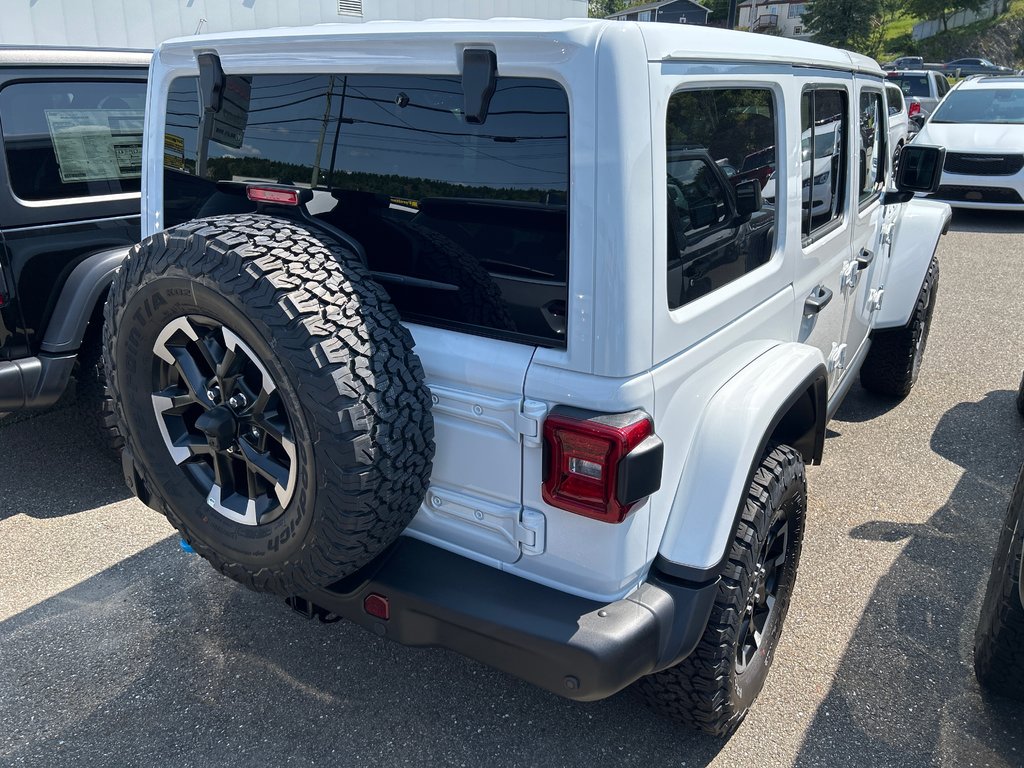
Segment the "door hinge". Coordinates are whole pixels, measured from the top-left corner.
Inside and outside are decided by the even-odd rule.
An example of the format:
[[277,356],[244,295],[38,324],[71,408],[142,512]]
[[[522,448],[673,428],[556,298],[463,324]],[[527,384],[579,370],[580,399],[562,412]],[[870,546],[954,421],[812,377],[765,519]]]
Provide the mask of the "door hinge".
[[546,518],[542,512],[531,509],[524,509],[516,531],[521,550],[526,555],[537,555],[544,553],[546,540]]
[[524,445],[531,446],[540,446],[542,441],[541,424],[547,411],[546,403],[528,400],[523,401],[521,410],[517,415],[517,424],[518,432],[522,437]]
[[870,291],[868,302],[868,308],[869,312],[874,312],[881,309],[884,293],[884,289],[880,287]]
[[852,290],[856,287],[859,277],[859,271],[858,264],[856,260],[844,262],[840,278],[840,283],[843,288]]
[[833,345],[827,361],[827,368],[829,372],[836,372],[844,370],[846,366],[846,359],[847,343],[837,344],[833,341]]

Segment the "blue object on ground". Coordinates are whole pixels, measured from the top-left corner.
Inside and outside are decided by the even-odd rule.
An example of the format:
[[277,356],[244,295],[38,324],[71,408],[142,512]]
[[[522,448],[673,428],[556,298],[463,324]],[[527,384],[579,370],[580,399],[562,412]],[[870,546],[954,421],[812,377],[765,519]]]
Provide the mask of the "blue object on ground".
[[179,540],[180,547],[182,551],[188,554],[195,554],[194,549],[183,539]]

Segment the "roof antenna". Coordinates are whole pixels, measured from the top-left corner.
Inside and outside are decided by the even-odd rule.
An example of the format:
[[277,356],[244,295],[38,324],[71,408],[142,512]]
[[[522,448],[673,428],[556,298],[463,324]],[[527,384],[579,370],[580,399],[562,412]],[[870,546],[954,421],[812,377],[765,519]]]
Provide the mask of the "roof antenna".
[[201,18],[199,21],[194,33],[192,34],[197,35],[201,34],[203,26],[208,22],[205,18]]

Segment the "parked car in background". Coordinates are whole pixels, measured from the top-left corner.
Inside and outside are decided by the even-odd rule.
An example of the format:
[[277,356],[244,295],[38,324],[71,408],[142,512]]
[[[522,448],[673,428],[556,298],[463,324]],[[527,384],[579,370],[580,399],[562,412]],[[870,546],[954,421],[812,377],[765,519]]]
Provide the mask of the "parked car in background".
[[908,106],[908,117],[913,118],[919,115],[926,119],[934,110],[942,99],[950,89],[949,83],[945,76],[938,72],[922,70],[893,71],[887,74],[890,83],[897,85],[903,93]]
[[980,74],[989,75],[1012,75],[1016,72],[1010,67],[997,65],[986,59],[980,58],[960,58],[944,64],[942,69],[944,73],[950,76],[963,77]]
[[885,87],[888,116],[888,145],[891,150],[894,174],[898,166],[898,159],[903,147],[909,139],[912,126],[915,133],[920,128],[916,122],[912,123],[909,118],[906,103],[901,88],[895,84],[887,83]]
[[974,77],[957,83],[917,136],[914,143],[943,146],[947,149],[940,188],[931,197],[958,207],[1024,210],[1024,77]]
[[97,437],[115,446],[120,442],[106,403],[100,353],[102,308],[113,273],[139,235],[142,136],[149,52],[47,48],[0,48],[0,122],[2,141],[0,156],[0,349],[0,413],[53,405],[74,379],[82,417],[94,425]]
[[896,59],[892,62],[887,63],[882,65],[882,69],[886,71],[903,70],[940,70],[944,66],[940,63],[934,63],[924,62],[923,58],[919,56],[905,56]]
[[[1014,488],[998,542],[975,637],[974,660],[976,676],[983,687],[997,694],[1018,699],[1024,699],[1024,466],[1022,466]],[[1024,379],[1017,394],[1017,410],[1024,417]]]

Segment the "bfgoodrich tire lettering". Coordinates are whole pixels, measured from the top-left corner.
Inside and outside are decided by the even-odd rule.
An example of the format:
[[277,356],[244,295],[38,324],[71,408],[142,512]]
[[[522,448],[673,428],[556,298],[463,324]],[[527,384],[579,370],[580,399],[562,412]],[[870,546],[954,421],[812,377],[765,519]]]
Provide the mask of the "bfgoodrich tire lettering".
[[[434,448],[429,396],[410,337],[387,298],[356,258],[331,240],[290,223],[257,214],[197,220],[153,236],[134,248],[116,277],[107,306],[105,352],[118,423],[155,504],[198,552],[225,574],[254,589],[292,595],[324,586],[357,570],[393,541],[416,513],[428,483]],[[271,448],[244,432],[243,406],[227,405],[228,378],[220,378],[214,363],[202,372],[203,347],[191,348],[200,366],[175,366],[165,361],[169,332],[204,338],[207,351],[223,352],[225,338],[254,361],[248,370],[262,366],[274,386],[279,427],[294,447],[294,461],[282,455],[278,439],[278,463],[289,471],[289,492],[277,496],[286,505],[259,519],[235,520],[203,493],[194,471],[214,446],[235,454]],[[169,382],[180,391],[183,428],[171,436],[160,424],[154,396],[168,385],[167,370],[174,368],[182,374]],[[215,407],[228,433],[199,446],[197,417]],[[207,381],[212,398],[197,383]]]
[[765,682],[791,598],[800,555],[806,510],[806,485],[804,465],[799,453],[788,446],[780,445],[768,451],[754,474],[721,578],[708,626],[694,652],[677,665],[639,680],[635,688],[653,709],[675,720],[717,736],[725,736],[733,732],[742,721]]

